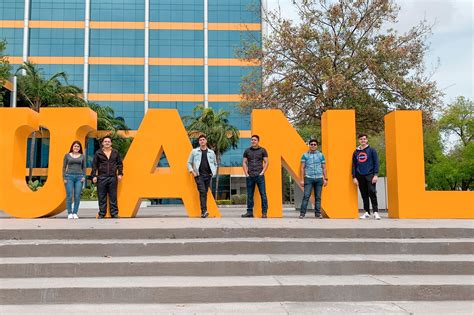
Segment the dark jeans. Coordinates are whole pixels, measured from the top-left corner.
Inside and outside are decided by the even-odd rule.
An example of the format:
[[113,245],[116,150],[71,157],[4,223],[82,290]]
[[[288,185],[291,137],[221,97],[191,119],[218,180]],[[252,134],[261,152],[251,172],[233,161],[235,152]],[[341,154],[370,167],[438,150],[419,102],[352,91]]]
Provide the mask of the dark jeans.
[[307,205],[312,192],[314,189],[315,203],[315,214],[320,216],[321,212],[321,195],[323,184],[323,178],[312,178],[304,177],[304,194],[301,206],[300,213],[305,214],[307,209]]
[[257,176],[250,176],[246,177],[247,197],[247,213],[252,213],[253,215],[255,186],[257,186],[261,197],[262,207],[262,214],[267,214],[268,204],[265,186],[265,178],[262,174]]
[[203,174],[204,175],[199,175],[195,177],[195,179],[200,198],[201,213],[203,214],[203,213],[207,212],[207,193],[209,188],[211,184],[212,177],[211,175]]
[[111,216],[118,215],[117,194],[117,177],[98,177],[97,184],[98,195],[99,203],[99,216],[105,216],[107,211],[107,195],[109,199],[110,208],[110,212]]
[[[67,196],[66,201],[67,213],[71,214],[73,213],[77,215],[80,202],[81,193],[83,185],[82,179],[84,178],[84,174],[66,174],[65,176],[66,184],[65,182]],[[74,207],[72,210],[72,202],[74,198]]]
[[370,213],[369,197],[372,204],[373,211],[378,213],[378,206],[376,188],[376,184],[372,184],[372,180],[374,176],[373,174],[369,175],[364,175],[356,174],[356,178],[359,184],[359,188],[363,201],[364,208],[365,212]]

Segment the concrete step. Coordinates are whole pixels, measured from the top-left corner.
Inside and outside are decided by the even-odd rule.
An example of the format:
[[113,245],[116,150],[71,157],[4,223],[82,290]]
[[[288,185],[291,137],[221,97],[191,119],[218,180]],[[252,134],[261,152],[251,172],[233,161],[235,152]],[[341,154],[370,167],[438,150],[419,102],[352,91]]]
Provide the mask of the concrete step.
[[[304,303],[325,302],[361,302],[371,304],[380,301],[428,301],[433,302],[458,300],[464,306],[474,298],[474,225],[472,220],[360,220],[270,219],[266,220],[233,218],[212,219],[164,218],[146,218],[107,220],[82,219],[78,220],[52,219],[24,220],[2,219],[0,234],[0,304],[14,311],[16,305],[63,304],[59,312],[74,310],[74,305],[88,304],[99,313],[104,303],[123,305],[135,303],[152,313],[162,313],[151,309],[157,303],[174,303],[181,306],[190,303],[250,303],[251,311],[241,311],[249,314],[260,309],[256,304],[300,302]],[[130,313],[129,309],[115,306],[113,313]],[[447,308],[422,308],[439,312]],[[216,312],[227,312],[224,306]],[[382,307],[376,311],[384,312]]]
[[363,275],[343,276],[303,276],[209,277],[99,277],[77,278],[0,278],[0,301],[4,304],[27,304],[112,303],[201,303],[303,301],[347,301],[399,301],[403,300],[416,301],[444,301],[449,300],[470,301],[474,295],[474,275],[450,276],[431,275],[427,276],[414,275],[384,276]]
[[112,277],[125,276],[242,276],[285,275],[356,275],[361,274],[384,275],[474,275],[474,255],[193,255],[189,256],[180,256],[84,257],[38,257],[0,258],[0,273],[4,278],[55,277]]
[[376,302],[279,302],[255,303],[230,303],[176,304],[82,304],[52,305],[39,304],[35,305],[2,305],[2,311],[6,314],[37,315],[42,314],[48,315],[53,314],[63,314],[67,307],[67,314],[76,314],[80,315],[89,314],[128,314],[255,314],[270,314],[274,315],[301,314],[419,314],[474,314],[474,303],[470,301],[445,301],[441,302],[433,301],[420,301],[416,302],[410,301],[378,301]]
[[127,256],[204,255],[213,254],[217,255],[238,254],[388,254],[436,254],[440,255],[451,254],[474,254],[474,239],[348,239],[290,238],[220,238],[218,239],[132,239],[110,240],[75,240],[71,239],[49,240],[7,240],[0,242],[0,257],[19,257],[28,256],[35,257],[58,256]]
[[[253,228],[249,226],[243,227],[215,227],[203,228],[195,227],[159,228],[145,227],[141,229],[122,227],[117,221],[130,221],[132,220],[114,220],[117,226],[111,226],[99,224],[95,221],[91,222],[91,227],[85,228],[79,228],[66,224],[59,228],[45,228],[39,223],[37,229],[0,229],[0,240],[54,239],[170,239],[211,238],[271,237],[294,238],[375,238],[379,239],[388,238],[401,238],[405,239],[416,238],[474,238],[474,228],[431,228],[425,227],[421,228],[413,227],[400,228],[396,227],[353,227],[331,228],[331,224],[327,226],[316,225],[309,227],[305,226],[301,227],[297,224],[291,228],[279,226],[275,228],[271,225]],[[321,220],[327,222],[331,220]]]
[[367,220],[318,220],[311,218],[303,220],[289,218],[264,220],[260,219],[226,218],[214,219],[191,219],[182,217],[166,218],[148,217],[150,218],[118,219],[112,219],[102,220],[90,219],[68,220],[59,218],[43,219],[1,219],[0,240],[20,239],[168,239],[211,238],[271,237],[292,238],[438,238],[474,238],[474,229],[473,220]]

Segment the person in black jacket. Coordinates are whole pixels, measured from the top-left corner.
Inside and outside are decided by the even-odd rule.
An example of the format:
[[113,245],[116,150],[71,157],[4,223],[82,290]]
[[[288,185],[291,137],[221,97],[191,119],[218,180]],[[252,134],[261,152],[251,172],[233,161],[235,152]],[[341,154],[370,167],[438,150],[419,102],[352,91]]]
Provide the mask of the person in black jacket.
[[365,213],[359,218],[365,219],[370,217],[370,210],[369,197],[372,204],[375,219],[380,220],[381,218],[378,213],[378,207],[376,185],[378,179],[379,165],[379,159],[376,150],[372,148],[368,145],[368,138],[366,134],[360,134],[358,137],[360,146],[354,151],[352,159],[352,175],[354,184],[359,186],[359,188],[363,201]]
[[99,214],[98,218],[101,219],[105,217],[107,210],[107,196],[109,197],[110,213],[112,218],[118,218],[117,191],[117,183],[122,179],[123,173],[123,163],[118,151],[112,148],[112,138],[106,135],[101,141],[101,149],[97,150],[93,159],[91,175],[93,179],[93,183],[97,185],[99,204]]

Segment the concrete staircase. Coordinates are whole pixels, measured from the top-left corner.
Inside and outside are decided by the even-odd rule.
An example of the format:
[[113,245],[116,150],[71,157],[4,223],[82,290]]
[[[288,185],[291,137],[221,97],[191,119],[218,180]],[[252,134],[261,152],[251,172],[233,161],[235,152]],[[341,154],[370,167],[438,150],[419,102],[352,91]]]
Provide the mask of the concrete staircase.
[[474,228],[453,226],[447,228],[431,224],[411,223],[404,227],[398,223],[391,225],[389,220],[359,224],[355,219],[332,224],[330,220],[306,220],[302,225],[296,220],[254,220],[244,221],[235,219],[230,223],[226,219],[202,221],[185,219],[186,224],[169,227],[163,219],[140,227],[140,219],[127,229],[126,224],[135,220],[110,220],[100,221],[85,219],[80,224],[72,227],[38,219],[39,228],[0,229],[0,304],[85,304],[122,303],[146,304],[151,303],[230,303],[293,302],[454,301],[472,301],[474,297]]

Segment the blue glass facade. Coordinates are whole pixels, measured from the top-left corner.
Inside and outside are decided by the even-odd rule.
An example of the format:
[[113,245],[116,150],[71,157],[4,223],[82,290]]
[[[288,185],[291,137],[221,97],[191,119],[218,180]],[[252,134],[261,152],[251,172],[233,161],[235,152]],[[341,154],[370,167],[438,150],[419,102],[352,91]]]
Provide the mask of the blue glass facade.
[[204,31],[198,30],[150,30],[150,57],[163,58],[204,58]]
[[131,94],[139,94],[144,92],[144,84],[143,80],[144,72],[144,68],[141,66],[117,65],[90,65],[89,72],[89,93],[96,93]]
[[201,105],[202,105],[202,102],[150,102],[149,107],[149,108],[164,109],[177,109],[181,117],[186,116],[192,116],[193,114],[193,110],[196,106]]
[[0,20],[23,20],[24,16],[24,1],[18,0],[3,0],[1,1],[0,2]]
[[5,40],[7,44],[5,54],[9,56],[21,56],[23,48],[23,29],[17,28],[0,28],[0,39]]
[[144,113],[143,102],[127,102],[105,101],[98,101],[96,103],[102,106],[108,106],[115,110],[115,117],[122,117],[126,122],[128,126],[132,131],[138,129],[142,120]]
[[209,0],[209,7],[208,11],[209,17],[209,22],[216,23],[261,23],[261,6],[260,1],[254,0]]
[[157,22],[204,22],[204,0],[150,0],[150,21]]
[[[31,20],[56,21],[83,21],[85,12],[85,1],[81,0],[70,0],[66,1],[58,0],[31,0],[30,5],[31,10],[30,17]],[[23,18],[23,14],[22,12],[21,18]],[[17,1],[20,2],[25,2],[23,1]]]
[[143,22],[145,15],[145,2],[142,0],[91,0],[91,20],[96,21],[133,22]]
[[244,152],[246,148],[250,147],[250,139],[248,138],[242,138],[239,140],[239,144],[237,149],[232,149],[227,152],[222,156],[222,160],[221,162],[222,166],[227,167],[241,167],[242,165],[243,153]]
[[238,58],[238,52],[241,48],[244,43],[249,44],[255,43],[260,44],[261,42],[261,31],[209,31],[209,58]]
[[34,28],[29,30],[29,56],[59,56],[61,57],[74,56],[82,57],[84,53],[84,31],[81,29],[69,29],[47,28]]
[[240,130],[250,130],[250,115],[242,113],[238,107],[238,103],[234,102],[210,102],[209,107],[216,111],[223,110],[229,112],[228,118],[229,122]]
[[204,94],[204,67],[200,66],[150,66],[150,93],[155,94]]
[[[16,69],[22,61],[23,48],[24,44],[29,58],[40,66],[47,77],[62,70],[68,74],[69,82],[84,89],[89,100],[98,104],[113,107],[117,116],[123,117],[131,129],[138,129],[146,108],[168,108],[177,109],[181,115],[192,115],[194,106],[205,104],[204,100],[208,99],[208,107],[218,110],[222,109],[230,112],[229,121],[240,130],[250,130],[250,115],[241,113],[237,107],[243,77],[259,69],[239,61],[237,53],[243,43],[254,42],[261,45],[261,5],[259,0],[208,0],[206,21],[204,0],[149,0],[149,29],[145,31],[145,0],[90,0],[90,28],[85,31],[86,0],[30,0],[30,13],[24,17],[24,0],[1,0],[0,5],[0,22],[0,38],[7,41],[6,54],[12,57],[12,68]],[[244,149],[250,145],[248,139],[241,139],[238,149],[227,152],[222,159],[224,167],[240,166]],[[29,19],[28,42],[23,44],[23,18]],[[206,81],[206,59],[208,63],[208,76]],[[209,24],[209,29],[205,31],[205,21]],[[209,41],[204,40],[207,31]],[[204,55],[207,47],[208,55]]]
[[209,68],[209,94],[239,94],[242,80],[246,75],[250,74],[254,67],[223,66],[213,66]]
[[145,52],[144,45],[144,30],[116,29],[92,29],[90,32],[90,57],[143,57]]
[[37,64],[41,69],[45,77],[50,77],[56,73],[61,72],[67,73],[68,83],[75,85],[83,89],[83,79],[84,67],[81,65],[47,64]]

